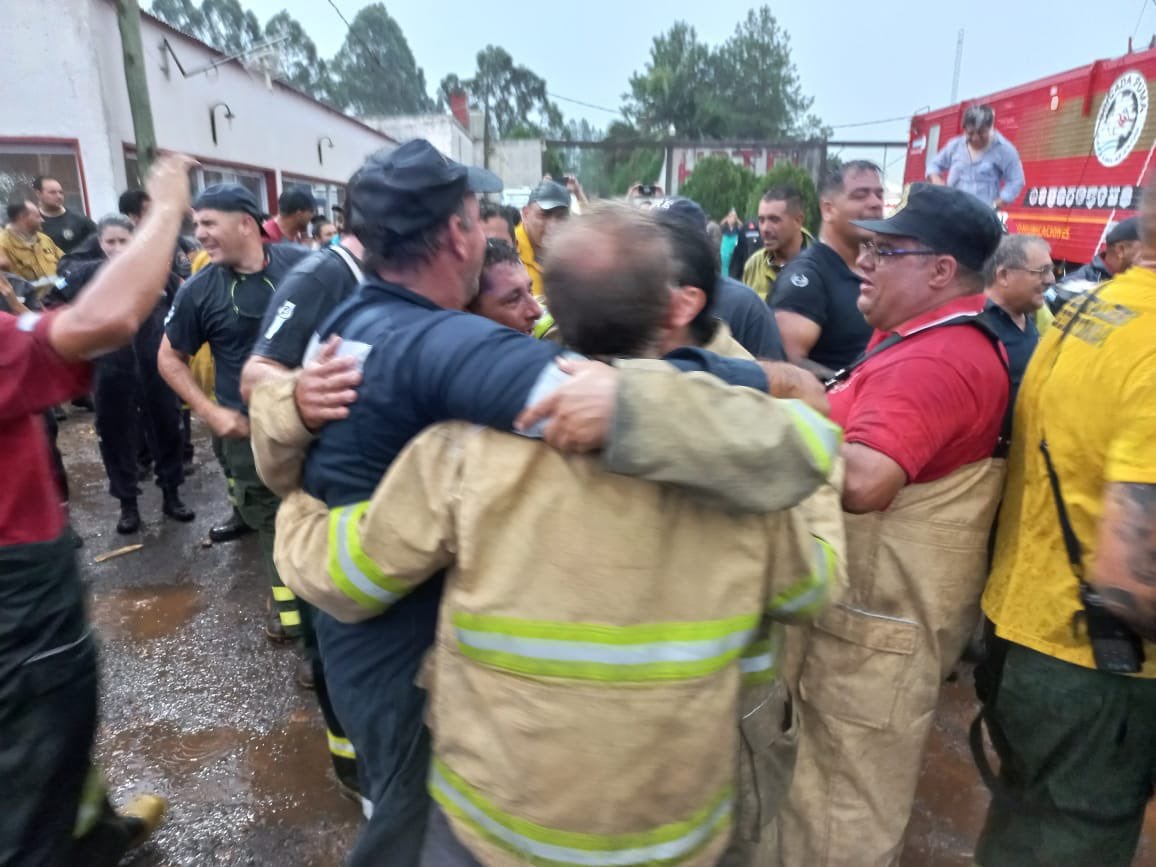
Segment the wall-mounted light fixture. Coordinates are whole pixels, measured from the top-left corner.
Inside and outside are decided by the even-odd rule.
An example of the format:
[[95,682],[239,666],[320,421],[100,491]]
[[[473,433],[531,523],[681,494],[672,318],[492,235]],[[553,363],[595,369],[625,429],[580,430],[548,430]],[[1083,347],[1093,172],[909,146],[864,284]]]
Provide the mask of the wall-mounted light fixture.
[[225,110],[224,119],[230,122],[235,116],[226,102],[219,102],[210,107],[210,125],[213,144],[217,146],[218,140],[217,126],[215,113],[218,108],[224,107]]
[[334,144],[332,140],[329,136],[323,136],[318,139],[317,149],[319,165],[323,165],[323,143],[328,143],[328,149],[334,149]]

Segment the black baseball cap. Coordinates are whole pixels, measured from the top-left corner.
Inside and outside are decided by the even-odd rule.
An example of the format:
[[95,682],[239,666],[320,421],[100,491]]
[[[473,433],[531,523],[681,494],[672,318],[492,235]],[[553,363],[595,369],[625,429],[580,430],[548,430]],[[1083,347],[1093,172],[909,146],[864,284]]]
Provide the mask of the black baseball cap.
[[970,194],[950,187],[919,182],[911,185],[905,207],[886,220],[856,220],[853,224],[877,234],[914,238],[938,253],[953,256],[958,262],[974,271],[981,271],[986,261],[997,250],[1003,234],[1003,228],[993,209]]
[[699,204],[690,198],[679,196],[665,198],[652,207],[654,211],[671,213],[688,220],[698,226],[705,228],[708,221],[706,213]]
[[444,219],[457,208],[466,194],[496,193],[502,191],[502,182],[496,175],[482,168],[460,164],[446,157],[424,139],[415,139],[393,149],[380,151],[371,156],[351,180],[346,205],[349,209],[348,220],[358,238],[366,243],[365,233],[371,246],[385,234],[405,237],[436,224]]
[[263,236],[268,236],[262,225],[263,214],[253,194],[239,183],[218,183],[206,187],[196,198],[193,203],[193,210],[209,209],[227,212],[241,212],[249,215],[257,222]]
[[565,186],[553,180],[543,180],[530,194],[528,202],[532,204],[537,204],[545,211],[571,207],[571,194]]
[[1139,221],[1137,217],[1131,217],[1117,223],[1106,235],[1105,240],[1106,244],[1113,244],[1122,242],[1139,241]]

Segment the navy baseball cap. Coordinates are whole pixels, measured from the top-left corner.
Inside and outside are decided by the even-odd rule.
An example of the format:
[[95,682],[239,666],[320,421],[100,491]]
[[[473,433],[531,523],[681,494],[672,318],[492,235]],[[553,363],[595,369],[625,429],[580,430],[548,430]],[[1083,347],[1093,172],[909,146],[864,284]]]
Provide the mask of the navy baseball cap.
[[679,196],[673,196],[665,198],[653,206],[652,210],[671,213],[693,222],[704,229],[708,221],[706,213],[699,204],[690,198]]
[[248,214],[257,222],[263,236],[268,236],[262,225],[263,213],[254,195],[242,185],[234,183],[218,183],[206,187],[195,199],[192,206],[194,210],[209,209],[227,212],[238,212]]
[[415,139],[393,149],[380,151],[371,156],[351,179],[346,214],[349,224],[360,240],[372,246],[388,235],[405,237],[434,225],[443,220],[458,207],[466,194],[496,193],[502,191],[502,182],[496,175],[482,168],[460,164],[446,157],[424,139]]
[[1003,235],[1002,225],[992,208],[970,194],[950,187],[919,182],[911,185],[906,205],[889,218],[882,220],[856,220],[853,224],[877,234],[914,238],[938,253],[953,256],[958,262],[974,271],[981,271],[988,258],[996,251]]
[[1115,224],[1108,232],[1105,238],[1105,241],[1108,245],[1122,242],[1139,241],[1139,221],[1137,217],[1130,217]]
[[571,205],[571,194],[565,186],[553,180],[543,180],[530,194],[528,203],[537,204],[544,210],[548,211],[563,208],[569,209]]

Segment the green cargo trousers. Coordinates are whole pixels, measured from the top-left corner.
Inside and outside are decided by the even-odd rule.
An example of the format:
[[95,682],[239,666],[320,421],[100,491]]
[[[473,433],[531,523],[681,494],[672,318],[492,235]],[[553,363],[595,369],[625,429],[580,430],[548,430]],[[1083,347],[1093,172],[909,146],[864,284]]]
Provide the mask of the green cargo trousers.
[[286,634],[295,638],[300,634],[301,620],[295,595],[281,581],[273,559],[276,515],[280,499],[263,484],[257,472],[250,439],[221,439],[221,457],[232,482],[231,486],[234,504],[246,523],[257,531],[264,566],[271,590],[273,603]]

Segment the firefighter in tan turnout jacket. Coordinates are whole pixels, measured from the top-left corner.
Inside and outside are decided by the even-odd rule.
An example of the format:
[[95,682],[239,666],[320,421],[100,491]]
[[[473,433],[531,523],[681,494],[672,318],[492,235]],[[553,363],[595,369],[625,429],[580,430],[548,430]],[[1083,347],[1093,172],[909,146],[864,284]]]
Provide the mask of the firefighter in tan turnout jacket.
[[[839,574],[838,540],[818,537],[800,510],[740,516],[672,487],[607,473],[596,457],[564,456],[539,442],[455,422],[430,428],[407,447],[369,501],[334,510],[298,491],[282,503],[280,562],[304,597],[344,619],[365,619],[442,569],[448,570],[437,643],[428,672],[435,747],[429,785],[437,806],[425,857],[430,864],[716,864],[728,845],[732,818],[742,653],[757,639],[764,616],[781,621],[809,620],[823,608]],[[546,268],[549,298],[568,346],[595,356],[656,356],[685,308],[669,274],[670,246],[650,218],[630,210],[607,209],[566,228],[566,242]],[[838,445],[838,429],[799,405],[809,419],[815,447],[829,468]],[[605,279],[626,250],[652,277],[638,285]]]

